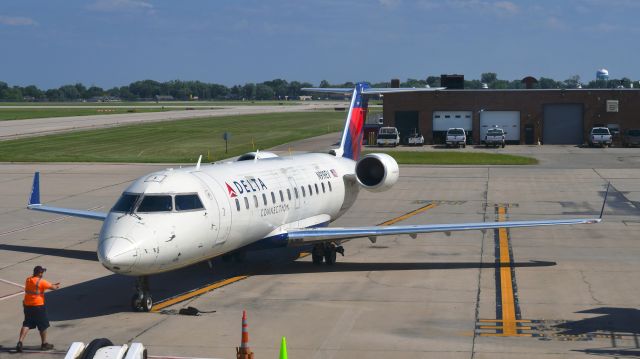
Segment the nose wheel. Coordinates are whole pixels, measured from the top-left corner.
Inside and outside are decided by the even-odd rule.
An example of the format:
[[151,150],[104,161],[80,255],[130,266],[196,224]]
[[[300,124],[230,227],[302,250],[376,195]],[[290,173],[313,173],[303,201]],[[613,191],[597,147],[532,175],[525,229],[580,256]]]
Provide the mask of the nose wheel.
[[142,276],[137,278],[136,285],[136,292],[133,296],[131,302],[132,308],[134,312],[148,312],[152,309],[153,305],[153,301],[149,291],[149,281],[147,276]]

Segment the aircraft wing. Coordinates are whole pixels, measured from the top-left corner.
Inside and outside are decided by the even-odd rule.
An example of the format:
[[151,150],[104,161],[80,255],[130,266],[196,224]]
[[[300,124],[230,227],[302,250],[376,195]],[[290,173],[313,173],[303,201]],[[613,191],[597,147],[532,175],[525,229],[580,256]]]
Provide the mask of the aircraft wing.
[[[447,89],[444,87],[430,88],[426,87],[424,88],[367,88],[362,90],[362,93],[367,95],[378,94],[394,93],[409,92],[430,92],[442,90]],[[342,94],[350,94],[353,92],[353,88],[303,88],[300,90],[311,92],[325,93]]]
[[525,221],[486,222],[472,223],[448,224],[413,225],[397,226],[375,226],[343,228],[317,228],[294,230],[288,230],[288,236],[289,240],[292,245],[302,245],[328,241],[367,237],[374,241],[377,236],[407,234],[413,237],[421,233],[447,232],[475,230],[484,230],[502,228],[515,228],[562,225],[587,224],[597,223],[601,222],[602,218],[592,218],[588,219],[569,219]]
[[39,174],[39,172],[35,172],[33,182],[31,194],[27,208],[33,210],[59,214],[70,216],[104,221],[107,216],[107,213],[94,211],[73,209],[57,207],[45,206],[40,203]]

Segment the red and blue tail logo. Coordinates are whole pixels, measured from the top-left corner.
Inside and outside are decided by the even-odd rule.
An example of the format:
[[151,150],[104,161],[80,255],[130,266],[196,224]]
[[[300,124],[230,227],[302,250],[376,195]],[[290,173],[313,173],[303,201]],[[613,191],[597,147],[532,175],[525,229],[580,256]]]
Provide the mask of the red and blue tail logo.
[[343,135],[341,146],[343,150],[343,156],[358,161],[361,150],[363,138],[363,129],[366,118],[366,114],[368,109],[368,99],[363,96],[362,91],[370,87],[368,83],[357,83],[354,90],[345,128]]

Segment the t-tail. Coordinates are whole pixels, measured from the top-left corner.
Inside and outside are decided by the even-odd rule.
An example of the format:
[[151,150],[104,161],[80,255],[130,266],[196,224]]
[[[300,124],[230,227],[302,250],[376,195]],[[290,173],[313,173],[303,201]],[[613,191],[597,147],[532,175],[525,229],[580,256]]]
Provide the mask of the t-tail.
[[393,93],[410,92],[426,92],[443,90],[443,87],[435,88],[371,88],[369,84],[364,82],[358,82],[353,89],[349,88],[302,88],[303,91],[326,93],[342,94],[346,95],[352,93],[351,103],[347,117],[342,139],[339,148],[332,151],[336,156],[346,157],[357,161],[360,155],[363,139],[363,129],[368,108],[368,96]]

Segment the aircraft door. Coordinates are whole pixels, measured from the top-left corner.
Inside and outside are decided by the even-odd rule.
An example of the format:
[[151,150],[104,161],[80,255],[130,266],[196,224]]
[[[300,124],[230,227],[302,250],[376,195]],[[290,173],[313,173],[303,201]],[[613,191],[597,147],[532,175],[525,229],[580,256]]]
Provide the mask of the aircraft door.
[[229,196],[225,187],[224,187],[214,178],[202,172],[198,172],[197,174],[205,184],[206,182],[208,188],[212,194],[212,202],[218,213],[216,226],[217,234],[213,242],[212,247],[215,247],[224,244],[229,237],[232,223],[232,214],[230,200]]
[[217,192],[217,182],[209,176],[201,172],[192,172],[201,181],[203,188],[204,198],[201,199],[206,202],[205,206],[207,210],[207,215],[209,223],[209,229],[211,232],[205,245],[207,248],[215,247],[218,243],[224,243],[225,238],[220,242],[220,238],[222,235],[221,226],[223,214],[228,215],[228,211],[221,207],[216,197]]

